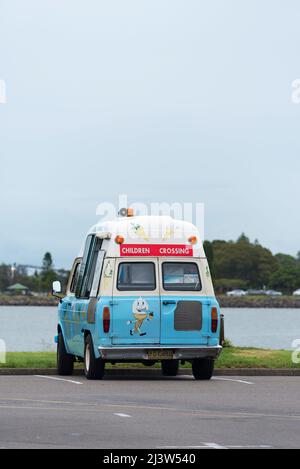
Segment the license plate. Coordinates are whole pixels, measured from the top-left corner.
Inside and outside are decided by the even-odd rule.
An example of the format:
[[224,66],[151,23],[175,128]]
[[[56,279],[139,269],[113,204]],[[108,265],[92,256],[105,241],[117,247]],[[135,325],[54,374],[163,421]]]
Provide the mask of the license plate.
[[173,358],[173,351],[171,350],[152,350],[148,351],[148,359],[151,360],[172,360]]

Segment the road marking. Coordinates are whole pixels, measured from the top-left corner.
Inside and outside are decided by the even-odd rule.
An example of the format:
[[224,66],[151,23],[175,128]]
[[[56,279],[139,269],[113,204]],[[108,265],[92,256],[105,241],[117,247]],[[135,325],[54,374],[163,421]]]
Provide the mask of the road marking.
[[[160,449],[167,450],[167,449],[171,450],[175,449],[174,450],[180,449],[185,450],[192,449],[190,450],[197,449],[213,449],[209,446],[207,445],[204,445],[200,446],[162,446],[156,447],[156,449]],[[226,449],[228,448],[223,448]]]
[[81,382],[70,380],[49,376],[37,375],[35,375],[36,378],[40,378],[53,380],[65,382],[72,383],[70,384],[82,385],[83,383]]
[[131,416],[127,414],[121,413],[114,413],[113,415],[123,418],[131,418]]
[[[136,406],[129,406],[125,404],[121,405],[111,404],[99,404],[77,403],[71,403],[72,407],[68,408],[59,406],[55,407],[48,407],[18,406],[0,405],[0,409],[16,409],[41,411],[41,410],[74,412],[74,405],[77,411],[88,413],[108,413],[112,411],[107,409],[125,408],[137,410],[168,411],[182,413],[187,416],[187,415],[198,416],[207,419],[211,418],[214,419],[218,418],[223,419],[259,419],[261,418],[275,420],[293,420],[300,421],[300,415],[282,415],[270,414],[248,413],[243,413],[239,412],[231,413],[221,412],[205,411],[181,409],[158,407]],[[20,399],[0,398],[1,401],[27,401],[26,399]],[[55,401],[41,401],[27,400],[28,402],[48,403],[58,403]],[[57,401],[61,404],[69,405],[69,402],[61,402]]]
[[227,446],[228,449],[272,449],[273,447],[274,446],[264,445],[256,445],[258,446],[252,445],[247,445],[243,446],[239,445],[240,446]]
[[220,444],[212,443],[202,443],[205,447],[218,450],[223,450],[227,449],[227,447],[219,445]]
[[[233,379],[225,378],[213,377],[212,380],[225,381],[233,382],[243,384],[250,385],[254,385],[255,383],[243,380]],[[191,375],[180,375],[181,378],[191,378]]]
[[160,446],[156,448],[159,449],[210,449],[222,450],[235,449],[270,449],[274,448],[272,446],[264,445],[237,445],[239,446],[231,445],[225,445],[227,446],[216,444],[218,443],[202,443],[202,445],[194,446]]
[[255,383],[247,381],[235,379],[224,378],[214,377],[213,380],[223,381],[234,382],[242,384],[250,385],[254,385]]
[[216,443],[206,443],[202,442],[201,446],[162,446],[158,447],[158,449],[211,449],[222,450],[226,450],[229,448],[224,446]]
[[0,397],[0,401],[7,401],[26,402],[42,404],[65,404],[75,406],[85,406],[94,407],[98,404],[87,403],[84,403],[71,401],[67,401],[49,400],[45,400],[17,398],[12,398],[4,397],[6,398]]

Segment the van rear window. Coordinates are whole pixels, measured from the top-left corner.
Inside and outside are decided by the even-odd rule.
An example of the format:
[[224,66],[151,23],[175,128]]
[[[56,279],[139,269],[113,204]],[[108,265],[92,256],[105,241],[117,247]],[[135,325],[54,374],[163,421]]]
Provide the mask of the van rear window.
[[179,263],[172,262],[168,263],[163,263],[162,270],[163,268],[163,282],[164,290],[169,291],[201,291],[202,289],[201,281],[199,273],[198,265],[195,263]]
[[133,263],[122,263],[119,265],[118,278],[117,288],[121,291],[152,291],[156,289],[155,267],[154,263]]

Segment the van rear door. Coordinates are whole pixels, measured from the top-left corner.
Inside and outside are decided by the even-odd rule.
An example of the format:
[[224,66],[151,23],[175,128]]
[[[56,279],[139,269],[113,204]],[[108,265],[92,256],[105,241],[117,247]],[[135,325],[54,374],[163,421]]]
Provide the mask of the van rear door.
[[113,327],[112,336],[112,343],[115,345],[130,345],[159,344],[161,331],[161,306],[159,288],[158,263],[157,258],[138,259],[136,258],[119,259],[116,264],[112,309],[113,313],[112,318]]
[[210,302],[203,293],[203,288],[201,279],[199,259],[183,260],[164,258],[159,260],[160,267],[161,289],[161,345],[177,344],[196,345],[208,345],[210,322]]

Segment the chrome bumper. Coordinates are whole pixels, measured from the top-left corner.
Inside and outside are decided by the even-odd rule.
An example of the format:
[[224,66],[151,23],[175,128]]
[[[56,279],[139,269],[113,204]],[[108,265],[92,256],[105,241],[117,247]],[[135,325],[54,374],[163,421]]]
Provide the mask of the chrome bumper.
[[168,345],[162,346],[143,346],[105,347],[99,346],[98,350],[101,358],[107,360],[149,360],[148,355],[148,351],[154,351],[173,350],[173,359],[186,360],[201,358],[208,358],[217,359],[222,350],[221,346],[210,347],[206,346],[197,347],[193,346],[176,346]]

